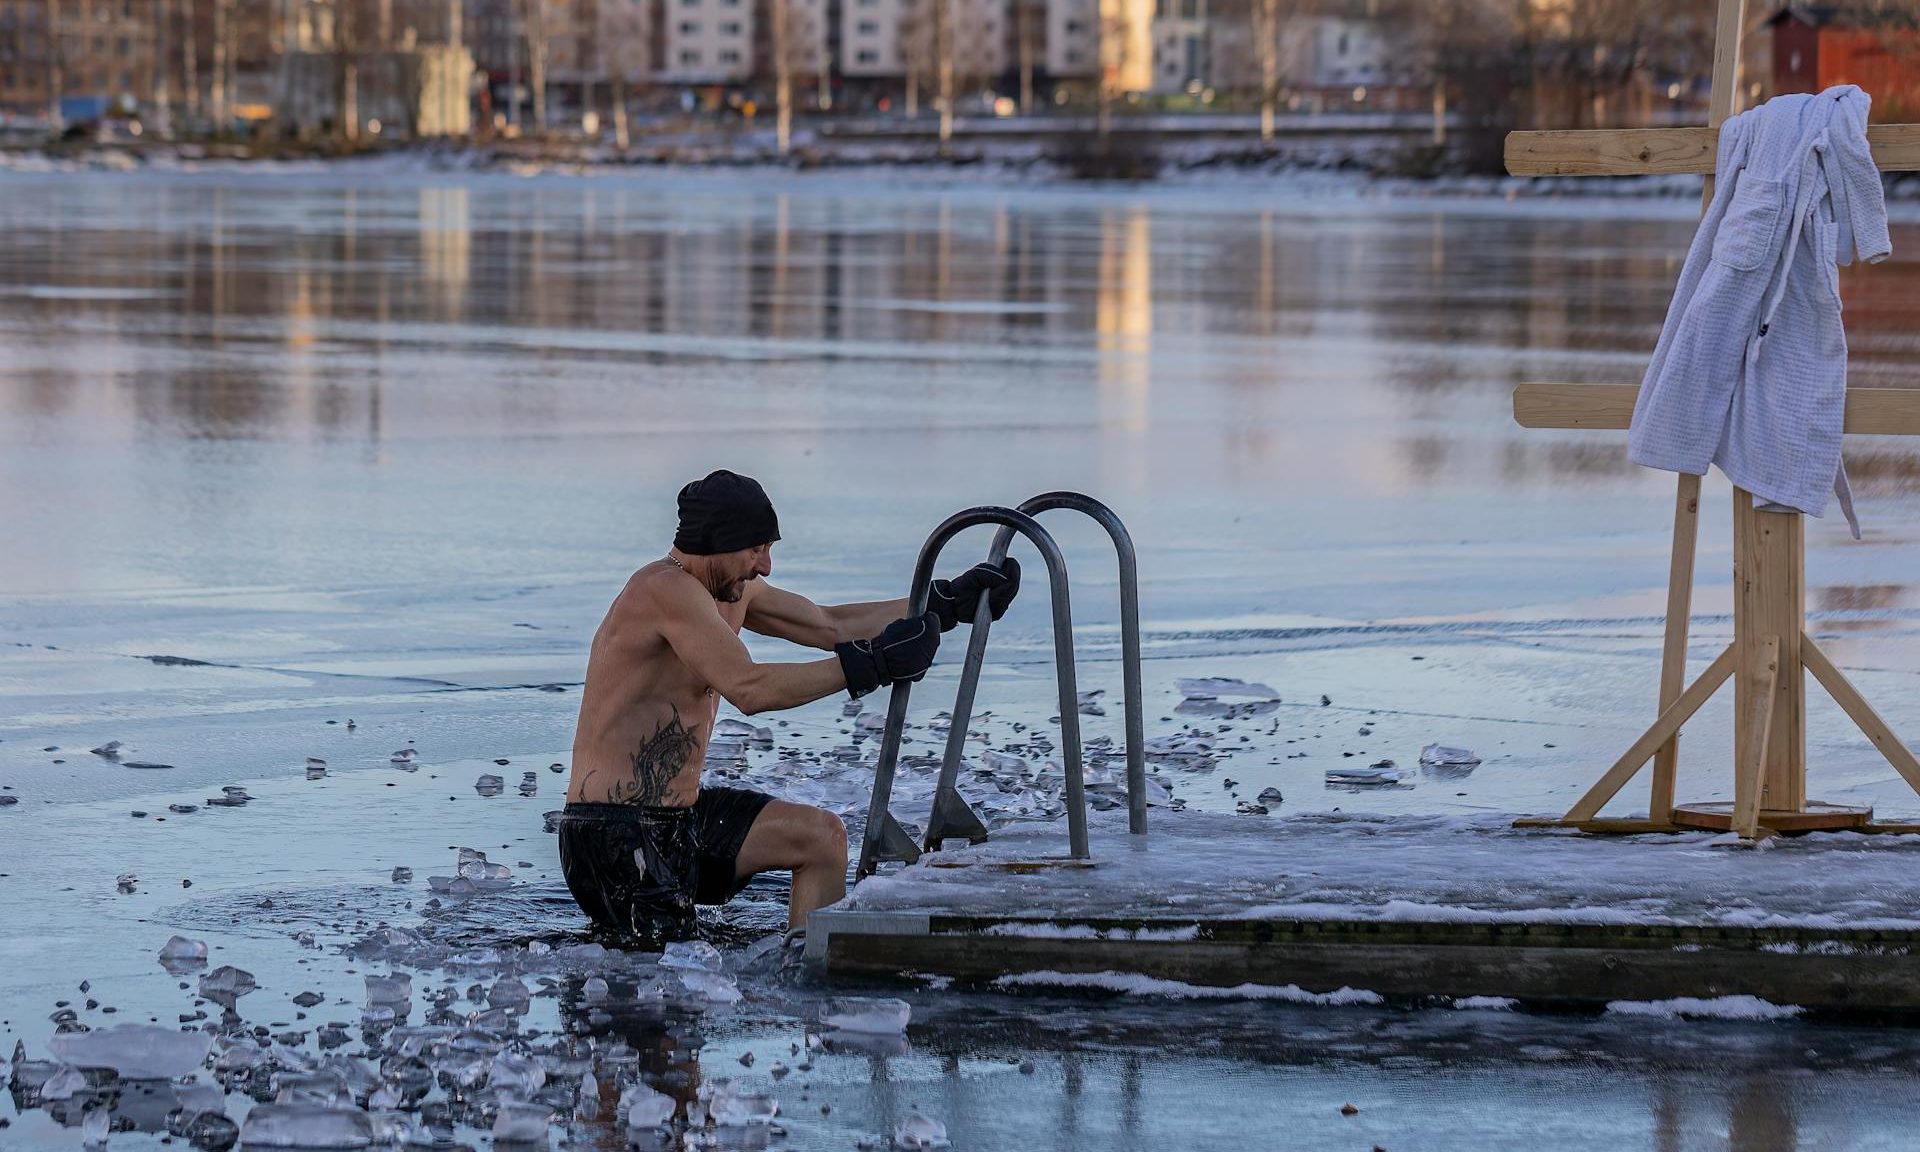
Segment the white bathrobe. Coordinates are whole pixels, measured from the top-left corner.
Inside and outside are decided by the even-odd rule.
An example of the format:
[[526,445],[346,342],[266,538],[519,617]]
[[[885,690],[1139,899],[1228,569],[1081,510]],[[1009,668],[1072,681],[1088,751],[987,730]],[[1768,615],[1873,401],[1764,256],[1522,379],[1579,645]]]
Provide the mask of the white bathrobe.
[[1630,429],[1629,456],[1636,464],[1702,475],[1710,462],[1764,504],[1821,516],[1830,493],[1837,493],[1856,538],[1858,529],[1841,460],[1847,356],[1836,265],[1882,261],[1891,251],[1881,180],[1864,136],[1871,97],[1848,84],[1819,93],[1781,96],[1726,121],[1719,136],[1715,193],[1690,248],[1656,349],[1643,381]]

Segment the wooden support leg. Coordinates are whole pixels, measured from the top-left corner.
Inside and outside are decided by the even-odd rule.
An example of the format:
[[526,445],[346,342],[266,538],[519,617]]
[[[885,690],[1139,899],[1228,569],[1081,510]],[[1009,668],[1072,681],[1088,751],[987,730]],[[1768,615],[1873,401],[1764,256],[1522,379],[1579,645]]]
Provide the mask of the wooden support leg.
[[1736,687],[1739,698],[1746,701],[1746,712],[1741,717],[1737,740],[1747,748],[1736,761],[1734,804],[1732,818],[1733,830],[1746,840],[1757,837],[1768,763],[1768,752],[1773,726],[1780,666],[1781,645],[1778,636],[1757,637],[1753,647],[1753,663],[1741,669]]
[[1806,667],[1859,728],[1880,750],[1889,762],[1916,791],[1920,793],[1920,760],[1899,740],[1890,727],[1858,690],[1831,661],[1810,636],[1803,636],[1801,647],[1802,657]]
[[[1698,518],[1701,476],[1683,473],[1678,477],[1659,699],[1661,712],[1670,708],[1683,692],[1698,532]],[[1671,819],[1678,757],[1678,732],[1655,751],[1649,819],[1662,824]]]
[[[1736,488],[1734,503],[1735,595],[1735,640],[1742,674],[1736,681],[1736,717],[1755,715],[1755,703],[1744,695],[1761,681],[1768,654],[1778,663],[1772,683],[1771,725],[1765,738],[1760,808],[1797,813],[1806,810],[1805,753],[1805,691],[1801,647],[1805,626],[1803,518],[1800,514],[1755,511],[1752,494]],[[1756,759],[1755,733],[1743,724],[1736,728],[1736,764],[1739,771]]]
[[1639,770],[1660,746],[1668,742],[1729,676],[1735,668],[1736,646],[1729,645],[1656,721],[1562,818],[1566,821],[1585,821],[1591,819]]

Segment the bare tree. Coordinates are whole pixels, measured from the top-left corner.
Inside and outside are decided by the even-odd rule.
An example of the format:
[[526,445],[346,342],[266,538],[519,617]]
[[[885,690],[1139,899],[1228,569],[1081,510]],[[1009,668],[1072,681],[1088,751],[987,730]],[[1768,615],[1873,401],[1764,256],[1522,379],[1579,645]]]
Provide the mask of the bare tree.
[[769,26],[769,53],[770,79],[774,90],[776,147],[777,154],[785,156],[790,151],[794,100],[794,83],[797,75],[810,75],[814,70],[812,43],[815,28],[807,13],[797,10],[792,0],[766,0],[766,16]]
[[936,7],[945,0],[903,0],[902,13],[898,27],[898,48],[903,67],[905,114],[909,120],[918,117],[920,88],[934,69],[938,54],[938,42],[935,24],[937,18]]
[[1014,23],[1015,51],[1019,85],[1019,108],[1022,115],[1031,114],[1034,97],[1034,79],[1036,60],[1040,45],[1045,41],[1046,0],[1011,0],[1009,16]]
[[551,37],[549,0],[519,0],[521,7],[523,37],[526,45],[528,64],[528,80],[532,91],[534,130],[535,135],[543,135],[547,128],[547,75],[551,52]]
[[613,92],[613,115],[616,146],[623,154],[631,147],[631,135],[628,104],[632,85],[644,82],[650,73],[651,5],[644,0],[603,0],[601,8],[601,51]]
[[51,121],[58,126],[61,119],[61,102],[65,86],[64,68],[65,58],[63,11],[62,0],[48,0],[47,26],[48,114]]

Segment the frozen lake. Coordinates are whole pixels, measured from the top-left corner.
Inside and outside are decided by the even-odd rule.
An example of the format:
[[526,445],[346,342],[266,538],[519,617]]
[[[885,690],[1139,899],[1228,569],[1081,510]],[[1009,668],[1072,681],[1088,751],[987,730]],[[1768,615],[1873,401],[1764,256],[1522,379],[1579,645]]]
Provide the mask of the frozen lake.
[[[902,174],[435,175],[391,169],[317,168],[293,172],[0,175],[0,787],[20,802],[0,809],[0,1057],[20,1039],[40,1058],[60,999],[93,1024],[196,1010],[153,956],[174,931],[208,941],[262,984],[239,1008],[248,1023],[302,1029],[286,999],[311,987],[331,1002],[314,1016],[358,1021],[361,975],[339,949],[382,920],[481,948],[580,938],[539,814],[558,806],[588,637],[626,574],[665,550],[679,484],[723,465],[761,478],[782,514],[773,581],[827,602],[900,595],[924,535],[954,509],[1068,487],[1100,496],[1126,519],[1140,552],[1149,737],[1220,721],[1177,712],[1176,676],[1232,675],[1273,685],[1284,703],[1225,736],[1232,777],[1173,781],[1188,806],[1225,812],[1271,786],[1288,813],[1335,809],[1462,816],[1562,810],[1653,717],[1673,480],[1626,464],[1623,434],[1526,432],[1509,413],[1516,382],[1637,380],[1692,228],[1691,201],[1391,200],[1344,185],[1252,183],[1114,191]],[[919,1106],[947,1121],[957,1147],[1239,1145],[1266,1124],[1298,1131],[1304,1147],[1897,1148],[1912,1125],[1913,1040],[1903,1032],[1798,1022],[1684,1024],[1267,1004],[1205,1007],[905,991],[916,1012],[908,1054],[823,1054],[810,1076],[765,1079],[823,989],[745,966],[741,1006],[701,1018],[703,1067],[774,1086],[796,1147],[847,1147]],[[1808,523],[1814,632],[1899,731],[1919,741],[1920,446],[1862,439],[1849,457],[1867,540],[1832,519]],[[1899,225],[1892,265],[1843,272],[1856,384],[1912,384],[1920,367],[1920,226]],[[1103,535],[1067,520],[1055,526],[1074,570],[1083,687],[1109,693],[1087,734],[1119,736],[1115,579]],[[996,632],[979,706],[1002,728],[1052,716],[1046,601],[1036,580]],[[1920,802],[1817,689],[1810,691],[1810,794],[1914,818]],[[1730,636],[1728,491],[1708,480],[1693,653],[1709,659]],[[1393,789],[1328,789],[1326,769],[1416,755],[1430,741],[1476,749],[1480,768]],[[426,881],[462,844],[516,867],[516,891],[489,904],[426,910]],[[1687,728],[1681,798],[1728,796],[1731,704],[1723,695]],[[561,973],[529,1023],[647,1047],[660,1019],[595,1021],[578,1005],[578,973]],[[0,1100],[0,1147],[78,1147],[45,1111]],[[778,743],[822,752],[847,740],[837,701],[787,715]],[[742,945],[776,924],[780,892],[759,887],[722,933]],[[951,704],[959,638],[915,695],[916,722]],[[256,803],[179,815],[226,785],[246,785]],[[983,533],[953,544],[949,568],[985,549]],[[396,773],[387,755],[411,743],[421,770]],[[507,796],[476,796],[481,772],[506,776]],[[1644,805],[1643,779],[1610,812]],[[575,1143],[620,1143],[588,1124]],[[813,783],[857,800],[848,779]]]

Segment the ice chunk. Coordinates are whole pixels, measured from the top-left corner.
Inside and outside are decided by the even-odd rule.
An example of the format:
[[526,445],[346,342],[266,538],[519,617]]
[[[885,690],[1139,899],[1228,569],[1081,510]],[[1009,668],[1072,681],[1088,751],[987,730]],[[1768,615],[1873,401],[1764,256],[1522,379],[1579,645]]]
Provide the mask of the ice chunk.
[[610,990],[607,981],[599,977],[590,977],[582,985],[582,1000],[588,1004],[599,1004],[604,1003],[610,998]]
[[927,1116],[917,1111],[909,1111],[908,1115],[895,1130],[893,1137],[894,1147],[909,1152],[949,1148],[949,1141],[945,1125],[938,1120]]
[[1250,683],[1242,680],[1230,678],[1209,677],[1205,678],[1178,678],[1177,684],[1182,696],[1189,699],[1230,697],[1277,701],[1281,698],[1274,689],[1262,683]]
[[537,1143],[543,1147],[547,1144],[552,1111],[548,1106],[507,1101],[499,1107],[491,1132],[496,1143]]
[[662,967],[720,973],[724,965],[721,955],[713,945],[701,940],[691,940],[666,943],[660,963]]
[[677,1109],[677,1101],[643,1083],[636,1083],[624,1089],[619,1102],[619,1115],[629,1128],[652,1129],[669,1125]]
[[123,746],[121,741],[113,740],[100,746],[90,749],[91,754],[110,759],[117,759]]
[[494,1058],[488,1073],[489,1084],[497,1094],[505,1098],[531,1100],[545,1084],[546,1074],[542,1066],[530,1058],[503,1051]]
[[861,731],[870,733],[883,731],[886,724],[886,714],[877,712],[860,714],[855,720],[855,728]]
[[490,1007],[524,1011],[530,1002],[530,994],[525,984],[513,977],[503,975],[488,989],[486,998]]
[[413,872],[411,868],[404,866],[397,866],[392,869],[390,880],[394,883],[407,883],[413,881]]
[[1268,787],[1260,792],[1256,798],[1259,803],[1272,805],[1283,802],[1283,795],[1280,789],[1276,787]]
[[40,1098],[44,1101],[62,1101],[71,1099],[76,1093],[86,1090],[88,1086],[87,1078],[79,1069],[69,1066],[63,1068],[45,1081],[40,1087]]
[[847,997],[828,1001],[821,1014],[821,1023],[828,1028],[847,1032],[871,1034],[898,1034],[906,1031],[911,1015],[910,1005],[900,999]]
[[478,794],[485,797],[498,796],[504,791],[504,781],[500,776],[492,774],[483,774],[475,781],[475,789]]
[[93,1148],[105,1146],[112,1126],[112,1114],[109,1108],[102,1106],[88,1111],[83,1118],[81,1127],[84,1147]]
[[1365,767],[1352,767],[1328,769],[1325,774],[1325,781],[1330,784],[1363,785],[1386,785],[1400,783],[1406,775],[1390,760],[1384,760]]
[[1444,777],[1464,777],[1482,763],[1481,758],[1469,749],[1429,743],[1421,750],[1419,762],[1422,769],[1434,775]]
[[364,977],[366,1001],[369,1005],[394,1005],[408,1002],[411,994],[411,975],[402,973],[385,976],[369,974]]
[[717,1004],[732,1004],[743,998],[734,980],[726,975],[694,969],[683,969],[677,973],[679,980],[688,992],[701,997],[709,1002]]
[[353,1093],[342,1076],[332,1071],[316,1071],[283,1070],[273,1076],[273,1085],[276,1091],[275,1102],[281,1104],[307,1104],[328,1107],[347,1107],[353,1104]]
[[80,1068],[112,1069],[123,1080],[171,1079],[184,1076],[200,1068],[212,1049],[213,1037],[208,1032],[187,1032],[151,1025],[129,1024],[86,1032],[59,1033],[48,1040],[48,1048],[58,1059]]
[[213,1152],[224,1152],[236,1143],[239,1133],[239,1126],[222,1112],[206,1109],[191,1116],[183,1116],[179,1125],[169,1124],[169,1131],[188,1140],[193,1146]]
[[208,949],[204,942],[176,935],[169,938],[160,951],[159,960],[162,966],[175,975],[179,975],[185,971],[203,966],[207,963]]
[[374,1142],[372,1119],[365,1111],[355,1108],[335,1108],[310,1103],[284,1104],[258,1104],[247,1114],[241,1133],[242,1144],[248,1148],[266,1147],[339,1150],[366,1148]]
[[199,994],[206,998],[228,1003],[255,990],[257,985],[252,974],[229,965],[224,965],[199,978]]
[[1096,689],[1077,693],[1077,709],[1082,714],[1092,716],[1105,716],[1105,710],[1099,699],[1105,695],[1105,689]]
[[779,1113],[779,1103],[770,1095],[746,1090],[729,1080],[713,1081],[713,1095],[708,1104],[708,1111],[716,1125],[722,1127],[742,1127],[770,1123]]

